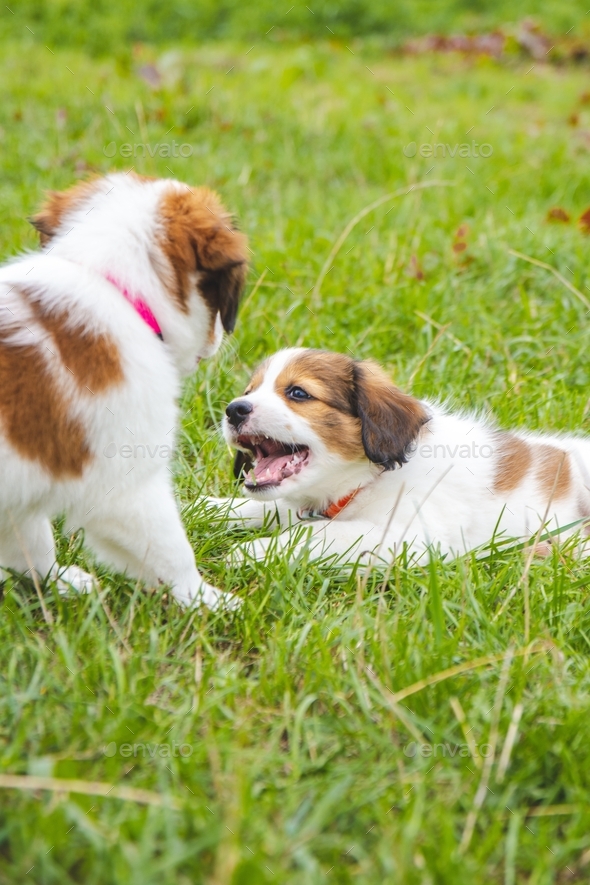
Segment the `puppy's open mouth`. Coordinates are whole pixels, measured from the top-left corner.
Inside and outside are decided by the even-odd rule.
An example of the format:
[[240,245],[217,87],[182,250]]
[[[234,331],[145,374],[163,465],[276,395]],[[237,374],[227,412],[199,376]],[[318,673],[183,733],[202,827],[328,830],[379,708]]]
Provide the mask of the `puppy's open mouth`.
[[308,461],[310,451],[308,446],[285,443],[265,437],[240,435],[237,440],[239,446],[250,451],[254,466],[245,476],[245,487],[251,490],[267,488],[280,485],[283,480],[300,472]]

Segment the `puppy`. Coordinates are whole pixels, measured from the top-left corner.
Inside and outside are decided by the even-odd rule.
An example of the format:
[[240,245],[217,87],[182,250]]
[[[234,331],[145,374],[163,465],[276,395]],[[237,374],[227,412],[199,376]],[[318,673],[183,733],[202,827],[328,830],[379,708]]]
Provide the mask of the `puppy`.
[[178,418],[177,402],[183,377],[194,371],[200,359],[214,355],[224,334],[233,330],[246,272],[246,238],[234,228],[216,193],[170,180],[156,180],[119,172],[52,194],[32,222],[41,235],[41,251],[19,257],[0,269],[0,568],[55,578],[81,592],[90,589],[93,580],[79,568],[58,569],[50,519],[65,512],[67,528],[83,527],[87,545],[101,561],[151,585],[169,584],[178,602],[232,605],[233,599],[209,586],[200,576],[175,503],[170,467]]
[[[590,515],[590,440],[571,436],[555,437],[500,431],[474,416],[451,414],[440,406],[402,393],[376,364],[318,350],[286,349],[271,357],[257,369],[243,396],[228,404],[224,425],[225,440],[236,449],[235,475],[242,475],[248,498],[225,503],[236,525],[262,526],[274,515],[287,530],[271,542],[299,553],[306,543],[315,558],[331,555],[353,561],[364,555],[391,561],[405,546],[416,562],[425,562],[434,550],[452,557],[486,544],[495,537],[526,539],[546,531],[562,539],[584,528]],[[263,559],[272,539],[263,538],[246,545],[244,553]],[[301,525],[310,529],[302,539]]]

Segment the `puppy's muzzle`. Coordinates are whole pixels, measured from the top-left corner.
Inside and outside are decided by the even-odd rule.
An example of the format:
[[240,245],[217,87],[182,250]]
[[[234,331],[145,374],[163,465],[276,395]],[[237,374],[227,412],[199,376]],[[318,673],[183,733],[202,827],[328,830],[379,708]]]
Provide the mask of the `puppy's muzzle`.
[[237,430],[244,422],[248,416],[253,410],[252,404],[246,400],[236,400],[229,404],[226,409],[226,415],[230,424]]

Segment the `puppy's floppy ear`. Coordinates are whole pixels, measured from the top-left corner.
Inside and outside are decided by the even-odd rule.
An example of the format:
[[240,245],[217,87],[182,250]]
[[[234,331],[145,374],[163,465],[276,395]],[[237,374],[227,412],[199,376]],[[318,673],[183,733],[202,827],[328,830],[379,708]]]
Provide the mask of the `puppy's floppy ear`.
[[233,472],[235,478],[240,481],[243,481],[244,477],[253,467],[253,462],[248,454],[240,450],[238,450],[234,459]]
[[43,211],[42,211],[28,219],[29,223],[36,229],[40,236],[41,245],[45,245],[55,233],[57,228],[53,225],[51,215]]
[[39,211],[28,219],[31,224],[38,232],[40,236],[40,241],[42,246],[46,245],[57,232],[59,228],[64,212],[65,194],[60,192],[49,192],[43,205]]
[[430,418],[420,401],[403,393],[395,387],[379,366],[369,361],[354,364],[353,375],[357,404],[357,413],[361,421],[363,446],[368,459],[388,470],[394,469],[407,461],[407,450],[416,439],[421,428]]
[[203,295],[208,302],[217,306],[224,329],[228,334],[232,333],[235,327],[240,298],[244,287],[247,269],[245,262],[230,262],[217,270],[204,272],[200,282],[200,289]]
[[170,261],[175,277],[175,296],[182,310],[187,311],[192,273],[199,272],[198,288],[213,314],[219,313],[224,328],[229,334],[234,328],[240,299],[244,286],[247,268],[247,239],[235,226],[216,193],[204,188],[180,190],[172,188],[162,198],[160,209],[162,221],[162,246]]

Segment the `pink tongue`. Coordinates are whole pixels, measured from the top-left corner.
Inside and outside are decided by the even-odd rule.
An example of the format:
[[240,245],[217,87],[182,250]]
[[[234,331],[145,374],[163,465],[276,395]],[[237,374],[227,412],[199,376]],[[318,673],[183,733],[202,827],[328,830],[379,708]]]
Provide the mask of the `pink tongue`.
[[254,469],[254,475],[257,481],[261,483],[280,483],[281,480],[292,474],[292,470],[285,470],[286,466],[293,458],[293,454],[284,454],[279,456],[273,455],[260,459],[257,463]]

